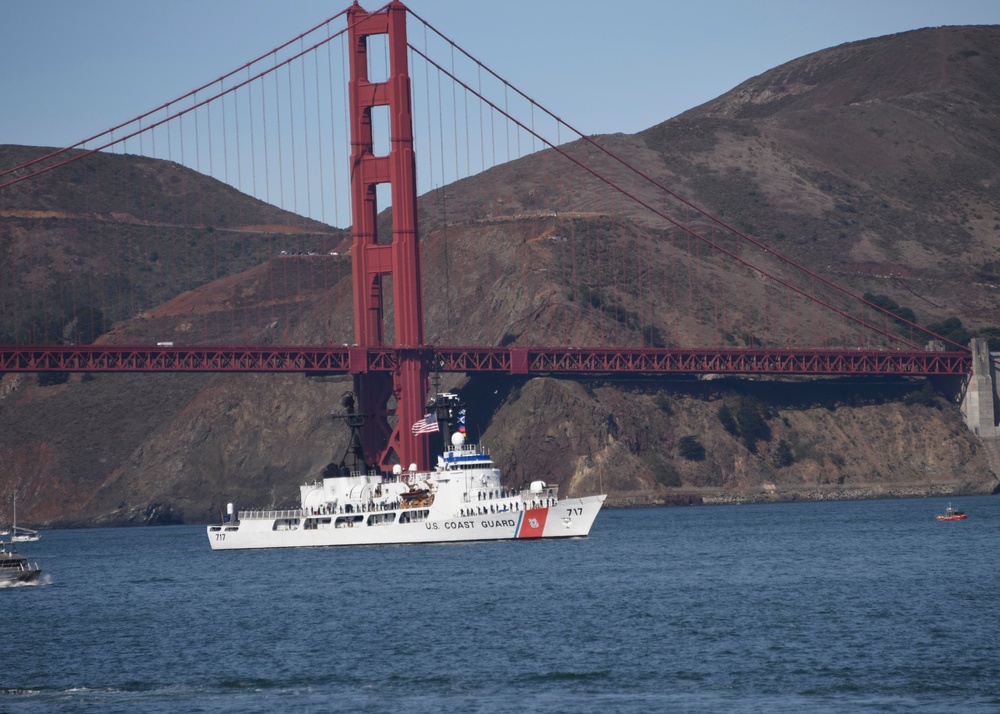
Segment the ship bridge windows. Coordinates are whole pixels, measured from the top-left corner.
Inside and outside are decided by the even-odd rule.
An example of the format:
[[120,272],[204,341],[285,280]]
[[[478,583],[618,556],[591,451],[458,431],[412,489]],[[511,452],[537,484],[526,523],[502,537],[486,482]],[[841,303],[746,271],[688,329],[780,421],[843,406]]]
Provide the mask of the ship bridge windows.
[[399,523],[401,524],[425,521],[429,515],[429,509],[413,509],[400,513]]
[[488,468],[492,467],[492,461],[482,461],[480,462],[473,462],[451,463],[447,464],[447,470],[474,470]]
[[367,526],[388,525],[394,523],[397,514],[393,512],[387,513],[376,513],[368,516],[367,522]]
[[306,519],[305,518],[304,529],[307,530],[316,530],[316,529],[329,527],[332,522],[332,517],[311,517]]

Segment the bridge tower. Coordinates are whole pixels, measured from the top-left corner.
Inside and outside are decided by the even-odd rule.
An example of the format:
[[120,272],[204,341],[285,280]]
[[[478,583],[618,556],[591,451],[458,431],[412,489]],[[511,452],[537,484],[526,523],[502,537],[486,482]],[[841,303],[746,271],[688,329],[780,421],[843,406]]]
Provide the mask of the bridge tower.
[[[416,176],[413,139],[410,79],[408,69],[405,5],[395,1],[380,11],[368,13],[356,3],[348,11],[350,77],[349,92],[351,135],[351,184],[353,223],[352,269],[356,347],[350,363],[361,414],[368,415],[360,434],[366,463],[388,468],[395,454],[404,469],[413,462],[422,470],[430,467],[427,437],[411,435],[411,426],[422,417],[428,386],[428,370],[421,354],[424,343],[419,249],[417,231]],[[383,295],[387,278],[391,278],[395,342],[399,357],[399,367],[392,375],[367,371],[367,350],[385,346]],[[387,35],[389,68],[387,81],[374,82],[369,78],[368,39],[377,35]],[[376,186],[390,183],[392,230],[391,242],[381,242],[378,235]],[[389,154],[376,156],[373,143],[373,108],[388,107],[390,146]],[[394,415],[397,421],[393,426],[388,419]]]

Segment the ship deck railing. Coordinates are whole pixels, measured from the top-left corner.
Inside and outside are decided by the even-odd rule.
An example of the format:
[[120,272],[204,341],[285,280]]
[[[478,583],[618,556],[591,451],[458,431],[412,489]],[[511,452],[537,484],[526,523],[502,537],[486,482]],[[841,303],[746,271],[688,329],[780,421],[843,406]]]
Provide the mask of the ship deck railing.
[[558,485],[552,485],[554,486],[549,486],[539,491],[533,491],[530,489],[522,489],[519,494],[523,501],[528,501],[550,498],[558,500]]
[[21,572],[29,572],[41,569],[37,562],[32,562],[25,560],[21,561],[17,560],[11,560],[3,563],[0,567],[0,572],[8,572],[12,571]]
[[249,509],[243,510],[241,509],[238,514],[239,520],[263,519],[301,518],[305,516],[304,512],[300,509],[271,510],[259,509]]

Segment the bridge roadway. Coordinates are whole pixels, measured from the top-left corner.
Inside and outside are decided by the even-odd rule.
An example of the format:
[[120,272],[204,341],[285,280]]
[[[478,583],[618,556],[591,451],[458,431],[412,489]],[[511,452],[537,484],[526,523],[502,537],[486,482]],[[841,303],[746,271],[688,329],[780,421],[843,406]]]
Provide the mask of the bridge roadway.
[[0,372],[193,372],[341,374],[345,375],[395,371],[401,354],[418,354],[427,360],[429,371],[526,375],[652,375],[675,374],[817,375],[902,375],[906,376],[965,375],[972,373],[972,354],[964,351],[814,350],[790,349],[664,349],[516,347],[396,347],[367,349],[353,346],[144,346],[140,345],[34,346],[0,345]]

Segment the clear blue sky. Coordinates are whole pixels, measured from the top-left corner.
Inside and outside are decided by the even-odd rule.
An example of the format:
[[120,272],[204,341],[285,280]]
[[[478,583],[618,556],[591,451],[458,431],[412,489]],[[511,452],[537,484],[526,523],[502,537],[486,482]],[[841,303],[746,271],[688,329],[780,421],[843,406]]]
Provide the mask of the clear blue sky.
[[[493,0],[411,0],[410,8],[536,100],[586,133],[636,132],[713,98],[753,76],[799,56],[845,42],[929,26],[1000,23],[1000,0],[709,0],[683,3],[670,0]],[[8,0],[0,5],[0,143],[65,146],[137,115],[245,63],[345,8],[346,0]],[[361,4],[372,11],[381,3],[367,0]]]

